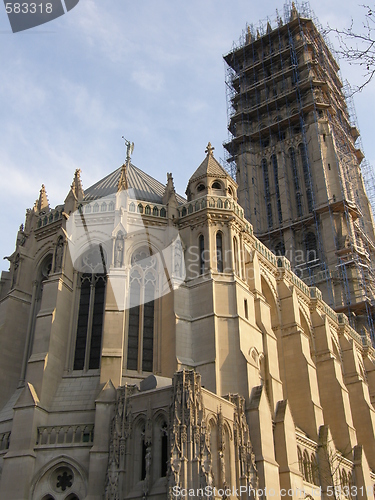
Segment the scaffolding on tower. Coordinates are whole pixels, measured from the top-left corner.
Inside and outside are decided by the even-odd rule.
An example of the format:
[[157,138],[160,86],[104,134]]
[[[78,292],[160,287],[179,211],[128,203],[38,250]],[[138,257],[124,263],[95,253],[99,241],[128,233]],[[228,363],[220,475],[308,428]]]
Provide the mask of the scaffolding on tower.
[[353,104],[341,82],[340,72],[333,51],[308,3],[298,4],[287,0],[282,18],[277,11],[274,19],[268,18],[257,26],[247,25],[239,41],[224,58],[226,65],[227,108],[229,138],[225,144],[227,169],[239,184],[239,198],[258,238],[277,254],[287,255],[295,272],[309,285],[320,287],[325,300],[338,312],[346,312],[352,326],[375,342],[373,316],[375,293],[373,282],[373,263],[375,259],[375,232],[372,207],[375,202],[375,181],[373,171],[364,158]]

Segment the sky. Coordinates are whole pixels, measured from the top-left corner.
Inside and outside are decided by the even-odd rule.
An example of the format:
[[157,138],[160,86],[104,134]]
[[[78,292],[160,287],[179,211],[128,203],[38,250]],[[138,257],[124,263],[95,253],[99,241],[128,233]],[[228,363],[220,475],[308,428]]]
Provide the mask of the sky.
[[[80,167],[83,187],[88,187],[123,164],[126,152],[122,136],[135,143],[132,163],[164,183],[168,172],[173,173],[176,190],[184,195],[188,179],[204,158],[208,140],[215,148],[215,157],[220,160],[224,155],[222,143],[227,139],[227,124],[224,55],[239,38],[246,25],[275,19],[277,8],[282,15],[285,2],[273,0],[258,2],[247,0],[175,0],[80,0],[77,6],[65,15],[47,24],[25,31],[12,34],[2,1],[0,7],[0,184],[1,199],[0,224],[0,270],[8,270],[9,262],[1,258],[13,254],[18,227],[24,222],[26,209],[31,208],[38,197],[41,185],[45,184],[51,208],[62,203],[69,191],[75,170]],[[311,1],[310,6],[322,25],[340,28],[349,27],[352,17],[359,30],[365,13],[363,8],[349,0]],[[370,163],[375,164],[375,142],[372,136],[372,118],[375,113],[375,82],[371,82],[354,100],[365,153]],[[359,70],[342,63],[342,77],[356,86],[362,82]],[[334,46],[338,43],[331,37]]]

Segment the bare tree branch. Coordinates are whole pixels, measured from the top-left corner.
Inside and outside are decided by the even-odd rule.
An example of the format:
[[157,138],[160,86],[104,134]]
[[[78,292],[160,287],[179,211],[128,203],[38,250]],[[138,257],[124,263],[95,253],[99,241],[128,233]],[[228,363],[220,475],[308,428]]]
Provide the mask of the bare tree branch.
[[353,94],[362,91],[365,86],[374,78],[375,74],[375,8],[368,5],[361,5],[365,11],[365,17],[362,26],[362,30],[358,33],[354,28],[354,22],[352,18],[349,28],[341,30],[329,27],[325,32],[328,33],[334,33],[339,43],[338,55],[343,59],[349,62],[349,65],[358,66],[362,69],[363,75],[363,83],[358,86],[353,90]]

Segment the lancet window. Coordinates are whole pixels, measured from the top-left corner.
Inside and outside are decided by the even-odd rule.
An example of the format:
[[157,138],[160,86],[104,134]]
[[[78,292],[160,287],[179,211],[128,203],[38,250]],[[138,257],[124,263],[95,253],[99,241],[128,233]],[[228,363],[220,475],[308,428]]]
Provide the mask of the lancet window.
[[220,231],[216,233],[216,246],[217,266],[217,271],[221,273],[223,272],[223,236],[221,232]]
[[131,261],[132,267],[130,275],[128,326],[127,369],[148,372],[153,371],[155,306],[155,302],[157,287],[157,260],[155,256],[151,255],[148,248],[143,248],[136,251],[133,255]]
[[87,252],[82,259],[82,272],[80,275],[80,294],[75,349],[73,370],[79,370],[98,369],[100,365],[100,360],[102,336],[106,284],[107,278],[103,268],[102,257],[99,247],[95,247]]
[[199,270],[200,274],[203,274],[205,269],[205,258],[204,253],[205,249],[204,244],[204,237],[205,236],[201,235],[199,237]]

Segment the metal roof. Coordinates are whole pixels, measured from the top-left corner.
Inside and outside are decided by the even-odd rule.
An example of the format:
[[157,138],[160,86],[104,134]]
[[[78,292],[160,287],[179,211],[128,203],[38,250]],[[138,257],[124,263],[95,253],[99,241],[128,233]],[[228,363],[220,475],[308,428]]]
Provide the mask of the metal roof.
[[[135,197],[138,200],[161,204],[164,192],[166,186],[130,163],[127,173],[127,177],[129,189],[133,189]],[[121,167],[120,167],[85,190],[85,200],[88,201],[105,197],[116,193],[120,175]],[[185,203],[186,199],[176,193],[177,200],[179,204]]]

